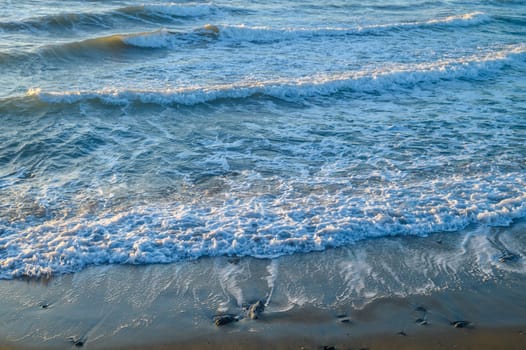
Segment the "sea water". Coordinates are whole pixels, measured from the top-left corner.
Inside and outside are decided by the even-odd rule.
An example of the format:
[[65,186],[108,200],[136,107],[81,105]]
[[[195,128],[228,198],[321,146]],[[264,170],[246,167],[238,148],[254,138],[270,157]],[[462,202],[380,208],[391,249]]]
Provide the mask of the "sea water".
[[[510,267],[522,275],[526,270],[522,258],[526,251],[520,232],[510,237],[490,234],[526,217],[526,2],[521,0],[497,1],[452,0],[448,1],[271,1],[155,2],[78,0],[56,1],[3,1],[0,12],[0,279],[49,276],[77,272],[91,265],[177,263],[208,256],[250,256],[264,259],[366,243],[369,254],[389,255],[391,245],[375,238],[410,236],[421,237],[423,244],[392,250],[410,252],[417,268],[455,271],[447,264],[470,251],[478,252],[472,263],[477,266]],[[359,277],[356,264],[342,267],[351,281]],[[388,272],[405,270],[392,259]],[[452,249],[429,249],[434,241]]]

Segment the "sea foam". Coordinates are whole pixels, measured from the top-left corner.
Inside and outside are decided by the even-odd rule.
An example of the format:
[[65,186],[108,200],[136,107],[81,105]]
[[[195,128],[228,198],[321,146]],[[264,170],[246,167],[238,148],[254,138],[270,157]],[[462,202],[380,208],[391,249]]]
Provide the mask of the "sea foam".
[[[411,185],[392,182],[376,186],[375,191],[366,191],[359,195],[349,195],[350,187],[330,194],[302,193],[297,191],[299,180],[283,181],[276,195],[254,193],[250,195],[233,192],[227,199],[189,203],[176,202],[152,205],[138,205],[128,209],[102,209],[94,215],[79,213],[75,216],[46,218],[42,221],[28,217],[24,220],[12,221],[0,220],[1,278],[44,275],[74,272],[94,264],[135,264],[166,263],[208,256],[230,255],[272,258],[293,253],[314,251],[351,244],[365,239],[403,235],[426,236],[435,232],[448,232],[461,230],[470,225],[505,226],[526,216],[526,180],[523,173],[510,173],[505,175],[491,174],[485,178],[456,176],[431,182],[425,179]],[[334,181],[328,178],[319,180],[326,184]],[[497,201],[491,199],[496,196],[504,199]]]
[[385,67],[367,70],[346,72],[293,79],[278,79],[266,81],[242,82],[220,85],[200,86],[157,90],[107,89],[91,91],[47,92],[35,87],[27,91],[26,96],[35,97],[44,102],[51,103],[76,103],[84,101],[96,100],[113,105],[124,105],[135,102],[166,105],[170,104],[193,105],[223,99],[242,99],[257,95],[262,95],[290,101],[299,101],[304,97],[330,95],[341,91],[366,92],[384,91],[400,87],[409,87],[419,84],[431,83],[461,78],[478,79],[497,71],[507,64],[521,63],[526,52],[526,44],[508,46],[500,50],[483,53],[466,57],[413,64],[392,64]]

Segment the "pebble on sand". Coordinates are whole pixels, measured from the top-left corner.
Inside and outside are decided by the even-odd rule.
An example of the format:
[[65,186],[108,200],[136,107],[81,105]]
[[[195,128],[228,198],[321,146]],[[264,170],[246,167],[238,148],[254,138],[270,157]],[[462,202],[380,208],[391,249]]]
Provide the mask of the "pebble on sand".
[[224,314],[226,315],[218,315],[214,316],[214,324],[219,327],[233,322],[235,321],[237,322],[238,321],[238,317],[234,315],[228,314]]
[[453,321],[449,323],[455,328],[465,328],[471,326],[471,322],[463,320],[458,320],[460,321]]
[[260,314],[264,311],[265,307],[264,303],[260,300],[258,300],[258,301],[250,305],[248,309],[248,315],[250,319],[258,319]]

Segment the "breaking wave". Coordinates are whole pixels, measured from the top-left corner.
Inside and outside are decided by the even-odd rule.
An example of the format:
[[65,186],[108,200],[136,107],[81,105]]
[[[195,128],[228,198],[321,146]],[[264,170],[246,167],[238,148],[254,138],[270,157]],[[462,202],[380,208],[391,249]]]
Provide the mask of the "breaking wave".
[[[157,30],[136,33],[116,34],[91,38],[83,40],[43,46],[35,51],[12,54],[0,54],[0,63],[18,63],[22,60],[33,58],[56,59],[75,57],[105,58],[104,53],[109,54],[117,51],[121,52],[126,49],[180,49],[190,44],[203,43],[248,43],[261,44],[284,41],[297,41],[315,38],[326,38],[359,35],[377,35],[403,29],[451,26],[455,27],[479,24],[490,20],[489,16],[479,12],[470,13],[418,22],[407,22],[365,26],[342,27],[306,28],[276,28],[260,26],[232,25],[218,25],[208,24],[190,31],[178,31],[162,28]],[[154,12],[160,6],[159,11],[167,15],[174,13],[201,14],[214,11],[213,5],[145,5],[125,9],[129,12],[140,11]],[[103,27],[112,27],[95,14],[64,14],[48,17],[42,17],[37,21],[60,23],[72,26],[72,22],[82,18],[84,22],[93,24]],[[30,20],[22,27],[40,27]],[[15,24],[0,23],[0,28],[12,26]]]
[[362,92],[367,93],[414,86],[415,85],[462,78],[467,79],[481,79],[509,64],[523,62],[526,52],[526,45],[522,44],[507,47],[501,50],[467,57],[414,64],[394,64],[381,68],[294,79],[279,79],[264,81],[248,81],[229,84],[178,88],[159,90],[108,89],[89,91],[46,92],[38,88],[30,89],[26,96],[47,103],[65,103],[70,104],[93,100],[112,105],[126,105],[132,103],[137,103],[168,105],[173,104],[192,105],[226,99],[242,99],[254,96],[266,96],[291,101],[299,101],[305,97],[330,95],[343,91]]

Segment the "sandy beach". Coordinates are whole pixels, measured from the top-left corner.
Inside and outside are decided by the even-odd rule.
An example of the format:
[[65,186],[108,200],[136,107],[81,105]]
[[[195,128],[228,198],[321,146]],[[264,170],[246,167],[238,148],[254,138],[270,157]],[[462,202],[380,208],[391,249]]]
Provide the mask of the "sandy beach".
[[[407,248],[440,240],[440,234],[431,239],[395,238],[366,242],[353,247],[333,249],[324,252],[287,256],[272,260],[266,259],[222,257],[206,258],[177,264],[136,266],[127,265],[90,267],[78,273],[37,280],[5,280],[0,283],[0,337],[2,349],[47,348],[138,349],[142,348],[177,349],[331,349],[497,349],[524,349],[526,345],[526,281],[521,274],[503,269],[495,269],[492,275],[473,273],[483,267],[467,261],[474,261],[467,252],[464,257],[465,268],[432,277],[434,288],[421,284],[419,275],[407,266],[409,273],[397,272],[398,282],[406,287],[405,292],[393,282],[385,290],[371,289],[374,281],[386,279],[379,268],[398,255],[409,259]],[[370,246],[399,246],[400,250],[393,255],[377,254],[373,256],[365,254]],[[365,271],[369,278],[352,269],[347,271],[354,279],[344,273],[345,267],[358,265],[357,256],[363,264],[373,260],[378,263]],[[520,237],[524,224],[518,224],[510,229],[498,229],[500,235]],[[250,318],[247,309],[259,299],[265,306],[255,319]],[[220,326],[214,325],[214,316],[232,314],[233,322]],[[439,249],[450,250],[438,243]]]
[[526,349],[526,0],[379,1],[113,0],[5,0],[0,15],[0,350],[7,349],[390,349]]
[[[99,304],[98,293],[91,290],[81,291],[82,299],[67,306],[51,304],[45,308],[41,302],[15,316],[2,314],[2,343],[0,349],[48,349],[57,348],[128,349],[157,348],[162,349],[430,349],[524,349],[526,345],[526,307],[524,289],[506,290],[494,285],[486,285],[486,291],[480,294],[474,290],[452,293],[439,293],[434,295],[380,300],[372,303],[360,310],[349,310],[345,313],[339,313],[335,310],[323,310],[312,308],[300,308],[282,313],[262,314],[256,321],[246,318],[218,328],[213,323],[214,310],[194,309],[195,314],[174,314],[167,309],[158,313],[150,320],[140,318],[144,311],[139,308],[128,308],[108,303]],[[113,317],[128,319],[129,324],[116,332],[102,337],[105,327],[112,327]],[[446,316],[463,315],[457,320],[469,320],[470,324],[463,328],[456,328]],[[16,332],[21,336],[17,339],[11,335],[5,341],[6,331]],[[29,289],[42,291],[50,287],[31,285]],[[138,278],[143,273],[129,267]],[[96,314],[106,314],[100,319],[94,318]],[[2,298],[2,306],[4,311],[6,298]],[[425,316],[425,324],[418,320]]]

